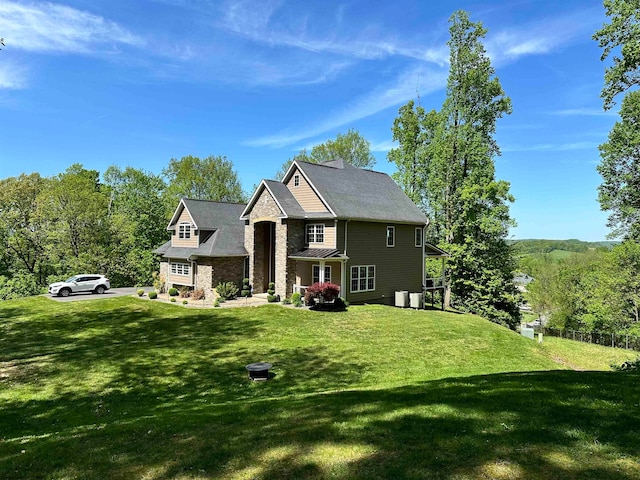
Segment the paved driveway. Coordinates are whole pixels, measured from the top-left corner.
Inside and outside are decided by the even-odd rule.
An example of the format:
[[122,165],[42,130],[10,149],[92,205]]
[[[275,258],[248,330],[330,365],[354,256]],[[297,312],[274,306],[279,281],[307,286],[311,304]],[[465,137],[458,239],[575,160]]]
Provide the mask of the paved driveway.
[[146,292],[152,291],[154,287],[123,287],[121,288],[113,288],[100,295],[87,292],[73,294],[68,297],[59,297],[46,294],[44,295],[55,301],[62,302],[67,302],[85,300],[91,300],[113,298],[134,295],[139,288],[143,288]]

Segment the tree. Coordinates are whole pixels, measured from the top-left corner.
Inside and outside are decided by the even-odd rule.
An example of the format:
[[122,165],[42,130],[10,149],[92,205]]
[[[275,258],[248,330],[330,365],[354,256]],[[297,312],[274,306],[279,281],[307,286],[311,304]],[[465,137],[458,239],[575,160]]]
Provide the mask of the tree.
[[162,173],[168,184],[165,193],[165,200],[168,210],[172,212],[181,198],[229,202],[242,202],[246,200],[237,174],[234,170],[232,162],[224,156],[210,156],[203,159],[189,155],[178,160],[172,158]]
[[495,180],[494,157],[501,153],[494,137],[498,118],[511,112],[511,102],[504,92],[481,41],[487,32],[480,23],[471,23],[466,12],[458,11],[450,17],[450,65],[446,98],[440,111],[427,114],[419,107],[414,110],[412,101],[402,108],[392,130],[401,146],[388,156],[398,167],[397,180],[415,201],[419,200],[430,219],[428,238],[453,254],[449,262],[452,278],[450,291],[445,292],[445,303],[451,293],[451,305],[483,315],[493,321],[514,328],[520,318],[518,308],[519,296],[512,279],[516,264],[513,250],[506,240],[509,229],[514,223],[509,214],[508,204],[514,200],[509,193],[509,183]]
[[346,134],[342,134],[338,133],[335,140],[328,140],[321,144],[315,145],[308,154],[306,149],[301,151],[292,158],[286,161],[276,175],[276,179],[282,179],[294,159],[314,163],[320,163],[338,160],[343,160],[358,168],[371,168],[375,165],[376,161],[370,149],[370,143],[355,130],[349,129]]
[[27,175],[23,174],[17,177],[11,177],[0,181],[0,235],[3,239],[3,245],[8,255],[14,261],[8,260],[11,268],[16,272],[23,269],[32,274],[43,274],[45,242],[43,227],[40,217],[36,214],[38,196],[44,191],[47,181],[37,173]]
[[104,175],[105,189],[109,196],[109,218],[112,235],[110,244],[109,265],[108,271],[113,282],[130,285],[152,283],[152,273],[158,269],[158,258],[152,251],[167,240],[166,226],[170,220],[163,203],[162,198],[166,185],[161,177],[132,167],[127,167],[123,170],[116,166],[109,166]]
[[606,14],[611,21],[594,34],[593,38],[599,42],[599,46],[604,49],[601,57],[603,61],[613,54],[613,63],[605,69],[605,83],[601,93],[605,110],[610,109],[615,103],[614,98],[624,92],[620,114],[622,119],[614,125],[609,135],[608,142],[599,146],[602,160],[598,170],[604,180],[599,189],[599,199],[602,209],[611,212],[607,224],[613,229],[609,237],[620,237],[640,240],[640,168],[640,134],[638,134],[638,122],[640,118],[640,92],[636,90],[629,90],[640,85],[640,0],[604,0]]
[[108,198],[100,184],[98,171],[84,169],[81,164],[74,164],[63,173],[51,178],[48,186],[38,198],[38,215],[46,222],[47,236],[47,253],[59,273],[86,271],[91,272],[101,272],[106,270],[110,228],[107,220]]

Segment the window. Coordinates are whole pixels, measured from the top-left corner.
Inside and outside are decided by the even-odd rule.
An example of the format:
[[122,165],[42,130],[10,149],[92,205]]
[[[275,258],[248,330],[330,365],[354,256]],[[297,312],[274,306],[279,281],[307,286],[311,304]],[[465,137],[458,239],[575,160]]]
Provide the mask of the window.
[[387,226],[386,233],[386,243],[387,247],[394,247],[395,245],[395,227],[391,226]]
[[[320,281],[320,265],[313,265],[312,283],[316,283]],[[331,282],[331,267],[329,266],[325,266],[324,269],[324,282]]]
[[182,239],[190,239],[191,237],[191,224],[185,223],[179,225],[179,238]]
[[297,173],[295,176],[294,174],[294,187],[298,187],[300,184],[300,177]]
[[360,292],[371,291],[375,290],[375,265],[371,265],[367,266],[351,266],[351,293]]
[[177,275],[181,275],[186,276],[190,275],[190,264],[176,263],[172,263],[171,266],[171,273]]
[[415,247],[422,247],[423,245],[422,235],[423,231],[421,227],[416,227],[415,230]]
[[306,244],[317,243],[324,243],[324,224],[308,224],[306,232]]

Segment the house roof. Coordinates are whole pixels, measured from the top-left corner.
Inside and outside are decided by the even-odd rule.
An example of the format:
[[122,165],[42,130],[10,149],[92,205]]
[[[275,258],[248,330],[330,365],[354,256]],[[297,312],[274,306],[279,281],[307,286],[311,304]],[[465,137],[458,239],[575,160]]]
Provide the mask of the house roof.
[[238,218],[245,205],[239,204],[198,200],[182,199],[173,217],[168,229],[173,230],[182,208],[186,208],[200,233],[201,244],[196,248],[182,247],[172,247],[170,241],[155,250],[154,253],[162,254],[164,258],[172,258],[187,259],[195,257],[203,257],[246,256],[247,252],[244,246],[244,222]]
[[425,255],[428,257],[449,257],[450,255],[449,253],[430,243],[425,243],[424,247],[425,249]]
[[428,220],[422,211],[413,203],[388,174],[357,168],[342,160],[316,164],[295,160],[283,180],[285,184],[294,172],[293,165],[297,166],[320,198],[329,208],[336,217],[347,219],[401,223],[426,224]]
[[183,198],[176,209],[167,230],[173,230],[183,208],[187,210],[198,230],[213,230],[218,228],[222,225],[231,225],[238,223],[239,213],[244,209],[244,204],[198,200]]
[[304,249],[290,255],[289,257],[302,258],[316,259],[337,258],[343,258],[340,253],[338,249],[330,249],[308,248],[309,249]]

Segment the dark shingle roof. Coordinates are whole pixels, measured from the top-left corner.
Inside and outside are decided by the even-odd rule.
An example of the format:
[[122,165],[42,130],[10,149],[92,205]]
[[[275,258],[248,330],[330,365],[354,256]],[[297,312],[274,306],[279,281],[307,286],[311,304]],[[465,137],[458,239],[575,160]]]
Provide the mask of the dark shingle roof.
[[397,184],[386,174],[369,170],[356,168],[344,161],[334,161],[323,164],[318,164],[296,161],[297,165],[338,218],[344,218],[357,220],[384,221],[400,223],[426,224],[427,219],[423,212],[411,201]]
[[269,180],[264,180],[264,182],[277,201],[284,211],[283,213],[288,217],[293,218],[305,218],[305,212],[286,185],[280,182]]
[[187,259],[191,257],[207,257],[246,256],[247,252],[244,246],[244,221],[238,219],[244,208],[244,204],[239,204],[186,199],[181,199],[199,230],[200,238],[204,240],[197,248],[181,247],[172,247],[169,241],[154,251],[155,253],[162,254],[164,258],[176,258]]

